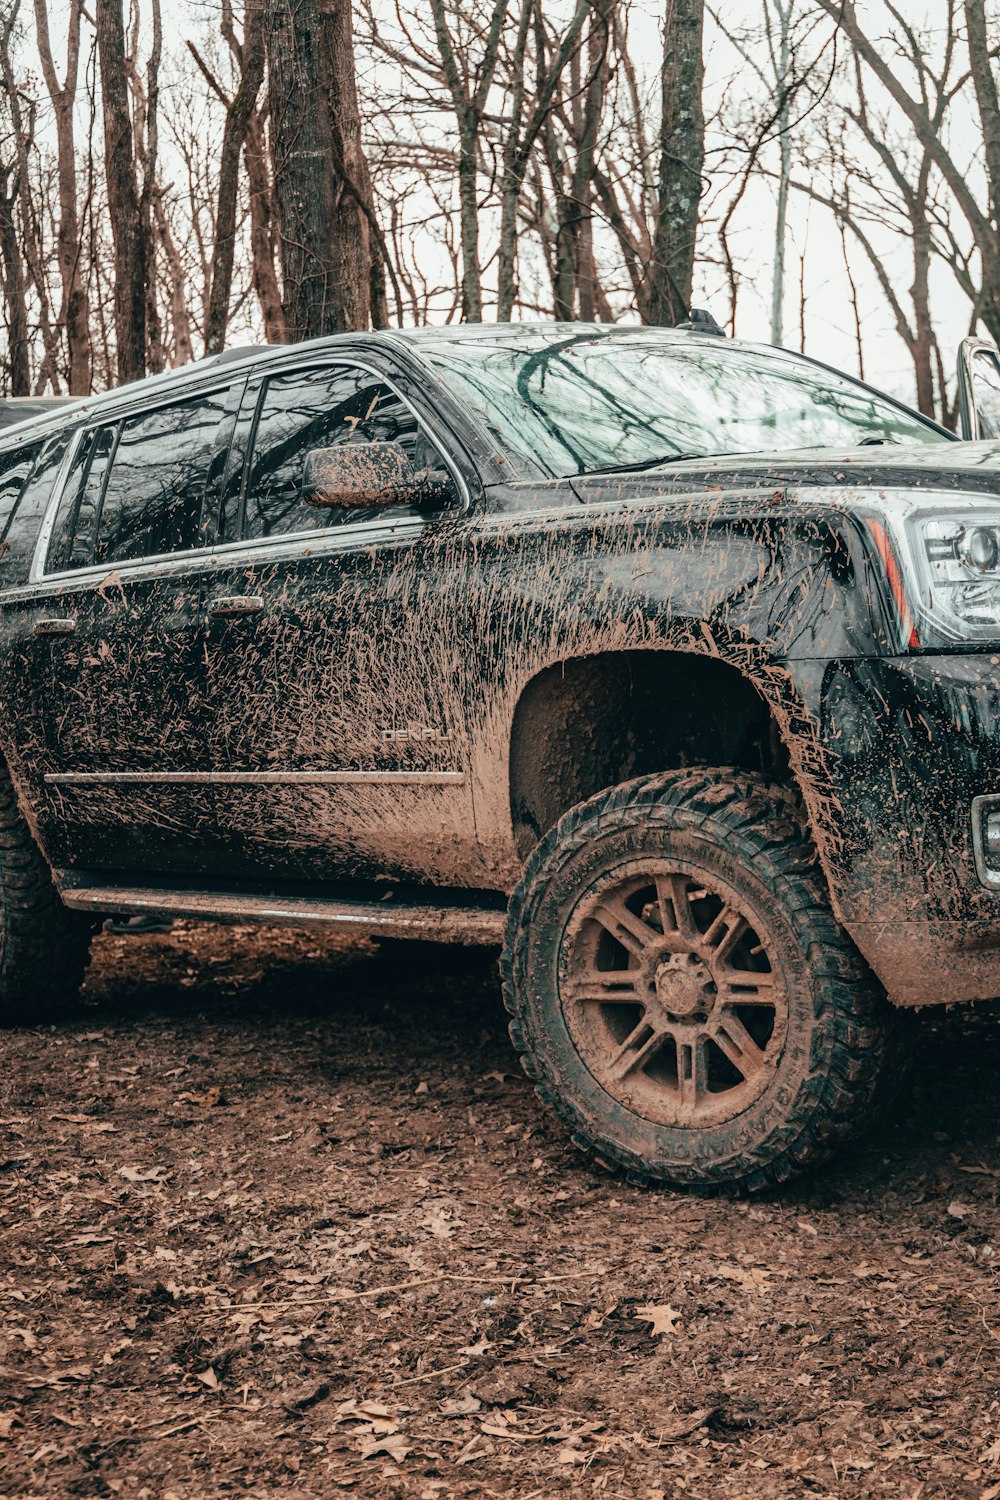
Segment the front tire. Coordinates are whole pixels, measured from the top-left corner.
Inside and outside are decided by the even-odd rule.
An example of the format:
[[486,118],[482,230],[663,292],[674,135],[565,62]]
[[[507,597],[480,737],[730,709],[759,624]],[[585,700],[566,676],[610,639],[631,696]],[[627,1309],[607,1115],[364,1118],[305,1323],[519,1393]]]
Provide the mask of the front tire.
[[570,810],[534,851],[511,903],[502,965],[511,1036],[539,1096],[569,1126],[577,1145],[635,1180],[709,1189],[762,1189],[826,1158],[870,1113],[897,1018],[833,914],[811,842],[791,793],[759,776],[732,770],[688,770],[643,778],[606,791]]
[[0,1026],[34,1025],[57,1018],[75,1007],[89,955],[92,927],[88,918],[65,908],[52,881],[50,871],[20,813],[9,776],[0,769]]

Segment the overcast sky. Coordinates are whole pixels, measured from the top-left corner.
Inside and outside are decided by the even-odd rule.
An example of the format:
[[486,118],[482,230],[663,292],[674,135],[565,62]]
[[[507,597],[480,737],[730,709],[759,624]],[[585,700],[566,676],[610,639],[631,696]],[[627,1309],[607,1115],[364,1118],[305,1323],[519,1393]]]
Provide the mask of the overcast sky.
[[[855,334],[840,237],[830,215],[793,192],[790,207],[784,343],[799,347],[799,284],[801,255],[805,254],[806,352],[857,374]],[[733,224],[732,242],[742,275],[737,331],[741,337],[768,340],[775,203],[769,183],[754,181]],[[851,258],[864,320],[866,377],[907,400],[913,397],[912,370],[873,272],[857,250]],[[724,90],[753,90],[757,86],[729,44],[709,20],[706,33],[706,112],[711,116],[723,102]],[[176,59],[182,56],[185,38],[218,31],[218,0],[162,0],[167,48]],[[935,273],[933,306],[935,321],[950,371],[958,343],[967,331],[968,305],[943,269]],[[634,55],[655,84],[664,0],[632,0],[630,22]],[[720,268],[706,262],[696,271],[695,305],[708,307],[724,322],[729,306]],[[896,232],[874,229],[873,234],[892,277],[903,288],[913,275],[908,245]],[[974,139],[964,105],[958,105],[949,124],[948,131],[974,162]],[[728,26],[752,23],[759,14],[759,0],[722,0]],[[941,0],[903,0],[908,20],[933,24],[944,15]],[[710,131],[705,171],[709,200],[722,184],[716,140]],[[49,8],[55,36],[59,37],[65,0],[56,0]],[[878,21],[882,0],[865,0],[858,11]],[[368,82],[378,86],[378,72],[372,76],[368,59],[358,58]],[[30,6],[22,0],[26,23],[30,26]],[[553,12],[558,15],[564,0],[552,0]],[[405,5],[424,5],[426,0],[400,0]],[[714,256],[717,245],[707,242],[705,252]]]

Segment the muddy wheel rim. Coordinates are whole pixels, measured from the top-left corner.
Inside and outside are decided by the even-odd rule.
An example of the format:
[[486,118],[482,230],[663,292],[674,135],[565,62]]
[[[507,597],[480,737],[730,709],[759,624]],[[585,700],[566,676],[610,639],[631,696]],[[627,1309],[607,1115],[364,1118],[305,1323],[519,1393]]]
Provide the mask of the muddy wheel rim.
[[632,1111],[656,1123],[696,1128],[719,1124],[745,1111],[768,1088],[784,1046],[788,1015],[787,993],[772,934],[761,914],[725,882],[679,862],[649,860],[606,874],[576,905],[565,928],[559,956],[560,997],[567,1026],[583,1062],[606,1091]]

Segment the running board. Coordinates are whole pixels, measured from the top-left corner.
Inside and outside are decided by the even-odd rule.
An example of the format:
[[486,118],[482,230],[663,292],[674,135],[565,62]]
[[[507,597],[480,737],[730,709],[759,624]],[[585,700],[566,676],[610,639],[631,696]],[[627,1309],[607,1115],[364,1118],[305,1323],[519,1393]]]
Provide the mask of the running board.
[[193,893],[154,889],[101,887],[64,890],[61,898],[70,909],[111,914],[148,914],[198,920],[328,928],[377,937],[408,938],[450,943],[494,945],[502,942],[505,913],[496,909],[411,903],[316,900],[299,897],[286,899],[222,893]]

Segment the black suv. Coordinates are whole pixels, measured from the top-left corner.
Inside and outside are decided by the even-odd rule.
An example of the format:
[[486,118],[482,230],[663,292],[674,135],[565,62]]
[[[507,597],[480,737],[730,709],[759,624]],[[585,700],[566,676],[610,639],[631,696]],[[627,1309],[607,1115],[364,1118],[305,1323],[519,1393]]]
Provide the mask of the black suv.
[[[0,435],[0,990],[7,1020],[33,1022],[65,1005],[79,987],[93,923],[103,913],[147,913],[359,928],[380,935],[499,942],[512,1037],[528,1074],[581,1146],[639,1179],[757,1189],[822,1156],[861,1119],[893,1057],[894,1007],[997,996],[1000,982],[1000,446],[964,442],[887,397],[809,360],[696,332],[549,324],[348,336],[289,348],[235,351],[18,425]],[[973,344],[963,351],[963,407],[968,432],[997,430],[996,351]]]

